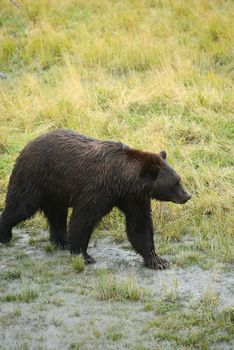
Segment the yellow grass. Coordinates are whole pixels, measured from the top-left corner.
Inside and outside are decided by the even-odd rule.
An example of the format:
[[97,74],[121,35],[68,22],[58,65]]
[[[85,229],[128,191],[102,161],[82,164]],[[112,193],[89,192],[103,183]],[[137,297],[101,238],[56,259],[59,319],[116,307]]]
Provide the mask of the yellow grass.
[[[0,208],[3,208],[8,180],[14,161],[22,148],[29,140],[48,130],[60,127],[71,128],[85,134],[104,139],[120,140],[134,147],[152,151],[167,149],[169,160],[181,175],[186,185],[193,195],[192,201],[182,207],[169,204],[154,204],[154,218],[160,233],[167,239],[179,239],[186,232],[193,234],[204,249],[215,254],[233,238],[232,214],[233,202],[233,54],[234,22],[232,16],[234,8],[232,1],[205,0],[189,1],[181,0],[175,1],[163,0],[141,1],[137,0],[115,1],[100,0],[80,1],[65,0],[53,1],[18,0],[19,9],[9,1],[5,0],[1,3],[0,40],[0,70],[8,76],[0,81]],[[109,222],[113,231],[121,218],[116,214]],[[231,260],[230,243],[224,251],[224,260]],[[212,249],[202,241],[209,242],[213,239],[215,243]]]

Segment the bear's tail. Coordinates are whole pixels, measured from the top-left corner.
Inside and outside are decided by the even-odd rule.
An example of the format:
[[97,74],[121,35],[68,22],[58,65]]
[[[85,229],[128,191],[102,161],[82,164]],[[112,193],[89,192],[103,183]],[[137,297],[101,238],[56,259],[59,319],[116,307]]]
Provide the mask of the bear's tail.
[[10,242],[10,241],[12,237],[12,232],[8,225],[6,225],[6,223],[4,221],[3,215],[0,215],[0,243],[4,243],[5,244],[9,242]]

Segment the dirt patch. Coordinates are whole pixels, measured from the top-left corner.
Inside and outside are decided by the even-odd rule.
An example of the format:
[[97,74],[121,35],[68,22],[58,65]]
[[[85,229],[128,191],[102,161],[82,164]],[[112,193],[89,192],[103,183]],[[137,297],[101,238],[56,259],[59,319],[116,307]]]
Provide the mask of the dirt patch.
[[[167,338],[155,341],[155,335],[160,330],[145,327],[151,323],[157,321],[157,313],[154,304],[161,300],[171,306],[179,305],[182,309],[178,311],[178,315],[206,293],[210,293],[219,301],[215,305],[218,313],[233,305],[234,275],[229,264],[219,264],[214,261],[209,269],[203,269],[196,265],[181,267],[174,265],[168,271],[152,271],[145,268],[142,264],[141,258],[134,253],[127,242],[120,244],[115,244],[108,238],[97,238],[92,241],[89,253],[97,260],[97,264],[85,267],[84,271],[78,274],[71,268],[69,252],[54,250],[48,252],[48,233],[40,232],[31,239],[27,232],[15,230],[15,238],[9,246],[0,245],[0,307],[1,312],[0,321],[1,325],[0,329],[1,349],[125,349],[155,349],[159,348],[170,349],[180,349],[180,344],[174,339]],[[145,288],[151,296],[139,301],[117,301],[113,300],[101,301],[94,296],[95,281],[98,277],[98,272],[103,269],[111,272],[119,279],[125,276],[133,276],[141,287]],[[234,344],[230,337],[223,343],[210,339],[210,348],[231,349]],[[197,347],[192,343],[182,349]]]

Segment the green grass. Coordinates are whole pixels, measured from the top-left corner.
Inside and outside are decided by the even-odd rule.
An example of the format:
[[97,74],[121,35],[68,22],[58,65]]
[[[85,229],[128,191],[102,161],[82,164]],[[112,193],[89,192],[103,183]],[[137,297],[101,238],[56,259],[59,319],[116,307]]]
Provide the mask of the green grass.
[[198,300],[191,303],[188,308],[184,308],[177,302],[165,300],[158,301],[154,306],[154,309],[157,317],[146,325],[144,332],[150,330],[152,335],[156,341],[168,341],[179,349],[185,348],[188,349],[210,349],[211,345],[219,344],[226,341],[230,341],[233,339],[234,325],[234,311],[233,306],[222,310],[218,310],[219,300],[217,295],[207,292]]
[[55,248],[51,243],[47,243],[45,247],[46,254],[47,253],[52,253],[53,252]]
[[1,272],[0,275],[0,279],[5,280],[12,280],[21,278],[21,276],[22,272],[20,268],[16,267],[17,268],[13,268],[7,271]]
[[[40,245],[25,245],[24,232],[18,232],[20,238],[8,247],[0,244],[0,253],[2,270],[0,274],[0,330],[4,349],[12,345],[12,339],[16,339],[18,348],[45,348],[52,331],[60,343],[60,348],[76,349],[101,348],[125,348],[143,350],[151,348],[160,349],[218,349],[222,347],[231,348],[233,339],[233,307],[226,308],[226,305],[231,304],[231,290],[233,286],[231,265],[220,263],[212,264],[213,268],[206,272],[199,269],[190,270],[190,265],[198,265],[196,245],[192,250],[193,242],[192,238],[189,242],[170,242],[167,246],[172,252],[171,260],[179,261],[179,269],[172,267],[173,271],[155,271],[147,270],[136,260],[134,264],[129,264],[127,257],[124,266],[118,255],[106,256],[105,263],[114,269],[103,269],[93,266],[87,266],[84,272],[79,274],[74,271],[69,252],[57,250],[48,255],[44,248],[45,242]],[[109,252],[108,246],[104,246],[101,256],[105,256],[105,252]],[[164,249],[166,243],[163,239],[159,248]],[[104,263],[99,255],[98,263]],[[182,287],[186,281],[186,293]],[[39,233],[34,239],[43,237]],[[201,290],[205,291],[200,298]],[[200,278],[202,283],[196,283]],[[7,338],[3,334],[10,334]],[[120,246],[124,249],[126,244]],[[20,324],[25,325],[19,329]],[[186,245],[188,250],[186,255]]]
[[[34,137],[48,130],[60,127],[71,128],[88,135],[103,139],[120,140],[134,147],[155,152],[166,148],[170,162],[181,175],[186,186],[193,196],[192,200],[184,206],[153,203],[153,214],[158,231],[167,241],[180,240],[185,233],[193,235],[201,248],[208,256],[223,262],[233,262],[233,222],[232,218],[233,198],[233,51],[233,20],[231,15],[234,8],[232,0],[178,1],[108,1],[43,1],[22,0],[20,10],[9,1],[4,1],[1,7],[2,13],[0,24],[0,69],[8,78],[0,81],[0,209],[3,208],[9,176],[15,160],[23,146]],[[124,239],[124,219],[115,211],[101,224],[110,231],[114,241],[118,242]],[[26,227],[47,227],[40,215],[26,223]]]
[[118,341],[123,338],[123,333],[121,329],[122,327],[118,325],[114,325],[112,326],[107,329],[107,333],[106,335],[107,339],[117,342],[115,341]]
[[7,314],[3,315],[0,316],[0,324],[3,323],[7,326],[11,326],[11,324],[17,322],[18,319],[21,315],[21,310],[19,306],[17,305],[13,310],[8,312]]
[[163,281],[161,291],[161,295],[162,295],[164,300],[168,301],[173,303],[174,302],[180,301],[182,298],[182,293],[181,288],[177,279],[175,276],[168,274],[167,282]]
[[0,301],[3,302],[24,302],[28,303],[32,301],[38,297],[38,291],[34,288],[30,287],[30,285],[28,284],[22,284],[21,289],[19,293],[5,293],[5,294],[0,296]]
[[72,256],[70,259],[70,264],[74,270],[74,271],[79,273],[83,271],[85,266],[85,264],[83,256]]
[[150,291],[140,286],[137,280],[134,276],[127,276],[121,277],[117,276],[112,272],[108,270],[103,269],[98,271],[98,275],[94,287],[93,293],[96,298],[100,300],[132,301],[144,300],[150,297]]

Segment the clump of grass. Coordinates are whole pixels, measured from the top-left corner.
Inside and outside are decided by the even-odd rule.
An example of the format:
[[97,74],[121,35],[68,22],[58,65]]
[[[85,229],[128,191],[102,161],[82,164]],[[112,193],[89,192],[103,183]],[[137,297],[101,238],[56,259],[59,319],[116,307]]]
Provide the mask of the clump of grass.
[[219,294],[214,291],[210,289],[206,289],[201,296],[197,301],[192,307],[196,307],[195,308],[199,305],[205,309],[210,308],[214,308],[218,306],[220,301]]
[[150,311],[154,310],[154,304],[153,300],[147,300],[144,304],[144,311]]
[[51,253],[55,250],[55,246],[53,244],[49,243],[47,243],[45,247],[45,252],[47,253]]
[[13,310],[5,314],[2,314],[0,317],[0,322],[4,323],[4,325],[9,325],[9,326],[15,322],[17,322],[17,319],[20,315],[21,317],[21,310],[17,305]]
[[63,306],[65,304],[64,299],[65,298],[61,297],[57,296],[58,297],[52,297],[47,300],[48,303],[51,304],[52,304],[58,307]]
[[0,274],[0,279],[8,280],[12,280],[21,278],[22,271],[20,270],[22,269],[15,267],[17,268],[10,269],[12,270],[5,271]]
[[224,235],[215,234],[211,232],[209,232],[205,235],[198,235],[197,244],[198,248],[200,249],[207,254],[208,253],[211,257],[216,259],[218,261],[226,263],[233,263],[234,261],[234,252],[233,237],[229,235],[225,235],[225,233],[222,234]]
[[120,301],[129,300],[134,301],[143,300],[150,297],[150,292],[144,288],[139,285],[137,279],[133,276],[128,276],[120,277],[116,276],[113,272],[106,270],[99,270],[96,282],[94,286],[94,295],[100,300],[113,300]]
[[31,245],[39,246],[39,244],[41,244],[43,242],[48,242],[48,236],[41,235],[40,233],[36,235],[35,234],[29,238],[28,244],[29,243]]
[[182,310],[184,305],[182,299],[166,298],[161,298],[163,299],[155,300],[147,300],[144,304],[144,310],[147,311],[155,311],[156,315],[163,315],[168,313],[169,312]]
[[123,338],[123,332],[121,331],[121,327],[118,325],[114,325],[110,327],[107,330],[106,336],[108,340],[117,341]]
[[24,302],[25,302],[29,303],[28,302],[32,301],[37,298],[39,294],[38,295],[38,291],[28,285],[24,285],[26,286],[23,286],[20,294],[20,300]]
[[70,264],[74,270],[75,272],[79,273],[83,271],[84,270],[85,264],[83,256],[79,255],[77,256],[72,256],[70,259]]
[[94,328],[93,331],[93,336],[98,339],[99,338],[101,337],[102,333],[102,332],[97,329]]
[[73,314],[74,317],[80,317],[81,315],[81,314],[80,310],[76,310]]
[[173,260],[177,267],[185,267],[193,265],[197,265],[203,268],[205,268],[209,267],[209,265],[207,261],[207,258],[201,252],[197,251],[187,250],[189,251],[183,251],[176,255]]
[[8,293],[4,295],[3,294],[0,298],[2,302],[24,302],[28,303],[34,300],[38,297],[38,291],[34,288],[33,288],[28,285],[22,285],[20,293]]
[[55,319],[52,319],[51,323],[56,327],[61,327],[63,325],[63,321],[59,319],[53,318]]
[[164,280],[162,281],[161,294],[162,295],[164,300],[172,302],[176,302],[181,300],[182,294],[180,286],[177,278],[176,277],[169,274],[168,275],[168,280],[166,281]]
[[69,349],[70,350],[80,350],[85,349],[87,341],[87,339],[79,342],[73,343],[70,344]]

